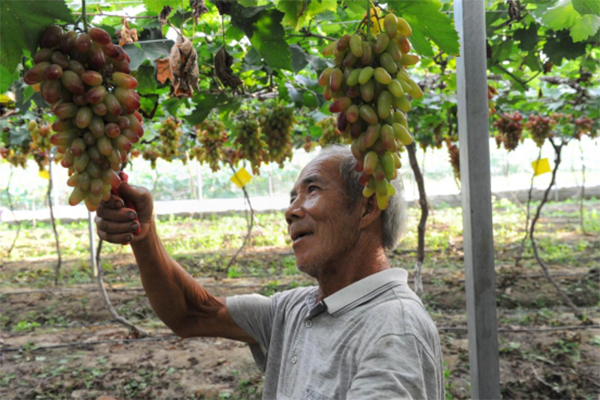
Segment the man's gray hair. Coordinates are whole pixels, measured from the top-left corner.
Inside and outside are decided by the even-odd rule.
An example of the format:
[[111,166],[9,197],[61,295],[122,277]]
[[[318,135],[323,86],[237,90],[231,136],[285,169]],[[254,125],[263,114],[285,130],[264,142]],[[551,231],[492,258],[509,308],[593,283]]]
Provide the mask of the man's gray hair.
[[[397,193],[390,198],[389,205],[381,214],[383,222],[382,245],[386,251],[390,251],[394,249],[404,233],[406,222],[406,202],[403,195],[403,185],[400,176],[391,182]],[[351,152],[349,146],[337,145],[332,145],[320,151],[318,158],[328,158],[333,157],[341,159],[340,168],[340,174],[345,184],[349,208],[353,209],[356,205],[363,197],[362,192],[364,187],[359,182],[360,173],[355,170],[356,159]]]

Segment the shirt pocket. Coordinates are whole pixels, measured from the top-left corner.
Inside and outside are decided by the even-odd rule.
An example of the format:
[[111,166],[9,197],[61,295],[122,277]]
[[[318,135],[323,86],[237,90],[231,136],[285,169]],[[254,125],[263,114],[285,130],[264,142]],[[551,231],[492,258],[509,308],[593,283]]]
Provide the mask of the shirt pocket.
[[335,399],[324,395],[309,388],[305,388],[302,398],[304,400],[332,400]]

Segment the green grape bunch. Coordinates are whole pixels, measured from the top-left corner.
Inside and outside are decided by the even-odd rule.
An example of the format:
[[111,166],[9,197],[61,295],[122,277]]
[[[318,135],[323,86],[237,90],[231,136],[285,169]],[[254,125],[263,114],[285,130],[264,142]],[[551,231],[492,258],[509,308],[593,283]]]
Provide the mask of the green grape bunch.
[[38,166],[40,171],[44,171],[49,162],[49,153],[52,146],[50,139],[51,127],[48,123],[40,124],[34,120],[28,124],[28,129],[31,134],[31,145],[30,143],[31,152]]
[[151,169],[155,170],[157,166],[157,160],[163,155],[162,146],[158,146],[151,144],[142,149],[141,155],[144,160],[150,161]]
[[265,142],[267,145],[267,160],[270,162],[277,162],[282,168],[285,161],[292,159],[293,144],[292,139],[293,127],[297,122],[293,114],[293,109],[283,107],[282,105],[278,105],[270,109],[262,108],[259,113],[259,120],[262,132],[265,138]]
[[546,139],[550,136],[550,132],[557,123],[558,122],[551,117],[546,117],[535,115],[530,115],[527,122],[526,121],[525,126],[530,133],[532,138],[538,147],[542,147]]
[[179,155],[180,139],[182,132],[181,128],[182,123],[177,121],[174,117],[169,117],[163,121],[159,130],[159,136],[162,143],[162,157],[167,160],[169,160]]
[[332,144],[338,144],[343,143],[343,139],[340,134],[340,132],[337,128],[337,120],[333,117],[328,117],[318,122],[317,126],[321,127],[322,133],[321,137],[319,138],[318,143],[321,147],[325,147]]
[[198,126],[197,135],[197,140],[201,146],[193,148],[191,152],[192,156],[196,158],[199,162],[208,164],[213,172],[219,171],[220,167],[219,163],[226,160],[225,147],[228,140],[224,123],[216,119],[207,119]]
[[[398,17],[392,13],[388,13],[383,20],[383,31],[379,28],[380,20],[376,18],[375,27],[368,27],[366,34],[360,31],[352,35],[346,35],[328,45],[323,51],[324,56],[334,56],[334,66],[326,68],[320,75],[318,81],[323,88],[323,95],[326,100],[334,100],[329,109],[333,113],[337,113],[337,127],[343,139],[351,140],[351,150],[356,159],[356,170],[363,173],[358,181],[364,186],[363,195],[369,197],[376,195],[378,207],[383,210],[388,207],[390,196],[395,195],[395,189],[390,182],[397,177],[397,171],[401,166],[400,152],[414,141],[409,133],[406,115],[412,108],[411,99],[419,99],[423,97],[423,91],[409,75],[406,69],[417,64],[420,59],[418,55],[410,54],[411,46],[408,39],[412,34],[412,29],[406,20]],[[376,13],[375,8],[370,9]]]
[[33,55],[33,65],[24,76],[24,82],[40,92],[44,100],[51,105],[51,110],[58,119],[51,125],[55,134],[50,137],[51,144],[55,145],[59,154],[57,158],[63,167],[68,168],[69,177],[67,184],[74,188],[69,199],[69,204],[74,206],[83,201],[90,212],[96,210],[102,200],[109,200],[112,188],[117,188],[121,181],[119,173],[122,164],[126,162],[133,143],[138,142],[143,134],[142,117],[137,111],[140,107],[140,98],[135,89],[138,84],[136,79],[130,75],[130,58],[122,48],[112,43],[110,35],[101,28],[92,28],[85,32],[65,31],[60,26],[52,25],[43,32],[40,39],[40,49]]
[[268,145],[261,139],[260,125],[258,120],[253,113],[246,111],[241,111],[236,117],[236,123],[235,127],[236,133],[236,137],[233,144],[236,148],[236,157],[242,159],[248,160],[252,168],[253,174],[260,174],[259,168],[268,155],[264,152]]

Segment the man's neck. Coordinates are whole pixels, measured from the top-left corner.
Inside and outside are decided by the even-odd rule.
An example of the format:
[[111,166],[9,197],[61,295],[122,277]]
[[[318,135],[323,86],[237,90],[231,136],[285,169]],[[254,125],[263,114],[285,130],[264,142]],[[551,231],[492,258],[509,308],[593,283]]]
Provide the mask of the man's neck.
[[[368,276],[390,268],[389,262],[382,247],[369,242],[360,246],[354,247],[338,259],[333,262],[323,270],[321,275],[317,279],[319,285],[318,298],[318,302],[349,285],[350,285]],[[375,253],[372,249],[376,249]]]

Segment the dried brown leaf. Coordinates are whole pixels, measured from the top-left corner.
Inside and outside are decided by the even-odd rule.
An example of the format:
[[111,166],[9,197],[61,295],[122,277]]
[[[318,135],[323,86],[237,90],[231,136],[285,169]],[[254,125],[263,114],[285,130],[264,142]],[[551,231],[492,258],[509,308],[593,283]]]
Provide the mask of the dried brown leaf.
[[199,69],[197,61],[198,57],[197,53],[191,41],[181,36],[180,35],[171,50],[169,59],[170,69],[172,76],[171,96],[182,97],[192,97],[194,90],[198,90]]
[[216,53],[214,62],[215,72],[220,81],[226,86],[231,88],[234,90],[243,83],[241,79],[234,74],[230,66],[233,64],[233,58],[226,50],[224,46]]
[[192,8],[192,14],[194,18],[197,24],[199,19],[204,13],[208,12],[208,8],[205,5],[205,4],[204,0],[190,0],[190,4]]
[[172,7],[167,5],[168,6],[164,6],[164,7],[158,16],[158,20],[162,26],[168,23],[168,18],[170,14],[173,9]]
[[173,81],[170,65],[169,58],[160,58],[156,60],[157,62],[157,80],[162,84],[164,84],[167,80],[168,79],[172,81]]

